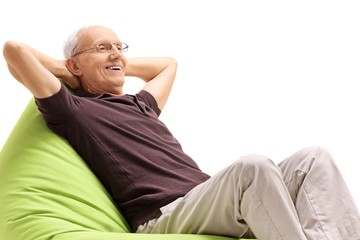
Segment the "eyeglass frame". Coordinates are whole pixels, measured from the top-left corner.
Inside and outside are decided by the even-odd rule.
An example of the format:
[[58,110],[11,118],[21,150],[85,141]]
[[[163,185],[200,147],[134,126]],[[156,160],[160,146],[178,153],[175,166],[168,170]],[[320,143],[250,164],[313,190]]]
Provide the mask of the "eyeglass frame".
[[[119,43],[113,42],[115,43],[100,43],[98,44],[94,47],[89,48],[81,51],[72,55],[72,57],[74,57],[87,52],[93,49],[96,49],[98,53],[106,52],[110,52],[112,49],[114,45],[121,45],[121,49],[120,50],[116,47],[119,50],[117,51],[126,52],[128,50],[129,46],[125,43]],[[101,45],[110,45],[110,48],[108,49],[101,50],[99,49]]]

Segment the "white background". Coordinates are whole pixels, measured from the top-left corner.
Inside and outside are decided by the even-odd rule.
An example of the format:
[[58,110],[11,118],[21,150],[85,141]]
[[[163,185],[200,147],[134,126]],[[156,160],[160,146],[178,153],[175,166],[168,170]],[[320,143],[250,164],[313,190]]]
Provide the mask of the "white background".
[[[62,44],[72,32],[82,26],[92,24],[104,25],[113,29],[122,41],[130,45],[127,57],[152,56],[174,56],[178,61],[178,73],[171,97],[161,117],[182,144],[185,151],[193,157],[204,171],[212,174],[231,163],[242,155],[254,153],[265,155],[278,162],[299,149],[311,145],[319,145],[328,148],[335,158],[359,207],[360,203],[360,175],[359,171],[360,151],[359,79],[360,49],[360,1],[251,1],[211,0],[197,1],[121,0],[83,1],[9,0],[0,2],[0,46],[7,40],[16,40],[26,43],[55,58],[62,58]],[[29,92],[9,75],[4,58],[0,57],[0,148],[2,147],[20,115],[31,98]],[[135,79],[128,79],[126,89],[128,93],[133,93],[142,86],[142,82]]]

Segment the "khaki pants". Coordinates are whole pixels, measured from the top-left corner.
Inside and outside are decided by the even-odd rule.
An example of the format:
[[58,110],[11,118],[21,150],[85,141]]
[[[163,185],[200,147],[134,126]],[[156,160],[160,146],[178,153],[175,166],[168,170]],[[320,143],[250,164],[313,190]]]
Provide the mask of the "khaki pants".
[[183,197],[161,208],[162,214],[158,219],[154,219],[138,227],[138,232],[149,233],[177,233],[208,234],[235,237],[256,237],[261,240],[272,239],[299,240],[303,239],[318,240],[326,239],[337,240],[343,239],[350,240],[360,240],[360,215],[343,179],[329,153],[321,147],[310,147],[301,150],[277,165],[267,158],[259,155],[249,155],[243,157],[205,182],[199,185]]

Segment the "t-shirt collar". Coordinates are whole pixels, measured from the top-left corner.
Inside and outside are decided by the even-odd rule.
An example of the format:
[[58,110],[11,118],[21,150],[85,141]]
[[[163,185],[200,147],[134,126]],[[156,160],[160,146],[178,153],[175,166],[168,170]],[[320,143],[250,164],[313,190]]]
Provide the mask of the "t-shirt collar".
[[98,99],[108,95],[109,94],[95,94],[87,92],[82,89],[78,89],[74,91],[75,95],[82,97],[93,98],[98,98]]

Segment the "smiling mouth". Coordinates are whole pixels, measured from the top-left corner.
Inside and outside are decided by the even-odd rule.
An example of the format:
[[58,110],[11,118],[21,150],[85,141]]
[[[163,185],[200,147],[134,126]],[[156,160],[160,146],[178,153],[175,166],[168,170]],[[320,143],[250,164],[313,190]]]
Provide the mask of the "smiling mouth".
[[110,67],[106,67],[106,69],[111,70],[119,71],[123,69],[119,66],[108,66]]

